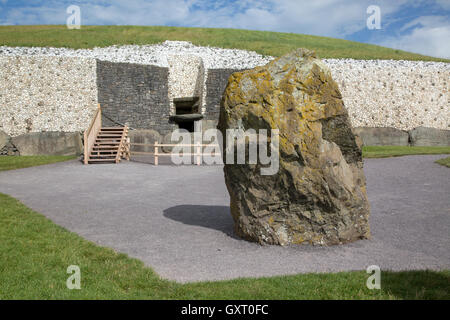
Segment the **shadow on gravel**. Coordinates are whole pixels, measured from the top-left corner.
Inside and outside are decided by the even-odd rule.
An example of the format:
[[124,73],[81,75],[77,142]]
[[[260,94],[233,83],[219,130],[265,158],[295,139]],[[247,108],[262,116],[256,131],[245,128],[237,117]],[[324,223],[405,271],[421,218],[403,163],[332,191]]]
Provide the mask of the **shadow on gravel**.
[[233,221],[231,215],[229,206],[218,206],[196,205],[179,205],[164,210],[163,215],[167,218],[184,224],[208,228],[220,231],[233,238],[241,240],[234,234],[233,225]]
[[431,271],[405,271],[401,272],[381,272],[381,287],[383,291],[388,292],[399,299],[450,299],[450,271],[439,272]]

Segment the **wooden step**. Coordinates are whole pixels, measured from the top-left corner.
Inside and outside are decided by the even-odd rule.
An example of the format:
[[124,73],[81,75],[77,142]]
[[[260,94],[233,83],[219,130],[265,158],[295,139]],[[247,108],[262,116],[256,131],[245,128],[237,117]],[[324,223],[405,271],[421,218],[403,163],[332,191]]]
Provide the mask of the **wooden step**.
[[94,145],[94,146],[99,145],[108,145],[106,144],[113,145],[119,145],[120,143],[120,141],[106,142],[107,141],[112,141],[110,140],[103,140],[99,142],[95,142]]
[[118,150],[105,150],[107,151],[101,150],[93,150],[91,153],[91,155],[116,155]]
[[91,162],[100,162],[111,163],[115,163],[115,159],[90,159],[88,160],[89,164]]
[[93,150],[117,150],[119,149],[118,146],[112,146],[103,145],[99,146],[95,146],[94,145]]
[[99,135],[95,138],[98,140],[100,139],[107,140],[121,140],[122,138],[122,136],[121,135],[117,136],[118,135],[110,136],[103,136]]
[[114,147],[114,145],[111,146],[107,145],[95,145],[94,144],[93,149],[113,149],[117,150],[119,148],[115,146],[119,146],[118,145],[117,143]]
[[116,158],[116,156],[108,157],[102,156],[104,155],[99,156],[91,155],[90,160],[103,160],[108,161],[117,159]]
[[121,159],[117,159],[119,154],[122,152],[119,148],[121,141],[126,137],[128,133],[128,129],[125,129],[125,127],[102,127],[95,138],[94,144],[90,153],[88,163],[117,163]]
[[100,135],[95,139],[97,140],[101,139],[106,140],[121,140],[122,138],[122,136],[104,136]]
[[101,132],[97,135],[100,136],[120,136],[120,137],[124,134],[122,133],[106,132]]
[[93,154],[90,156],[99,157],[112,157],[116,156],[110,153],[108,154]]
[[110,144],[106,143],[104,144],[100,144],[94,145],[94,148],[109,148],[113,149],[114,148],[118,149],[119,145],[120,144]]
[[123,134],[123,132],[111,131],[102,131],[97,134],[102,135],[106,135],[104,134],[113,135],[118,135],[122,136]]
[[96,140],[101,140],[99,139],[106,140],[120,140],[122,139],[122,135],[116,136],[118,135],[108,136],[104,136],[98,135],[96,138]]
[[122,137],[123,134],[121,133],[110,133],[108,132],[104,133],[100,132],[98,135],[98,136],[113,137]]

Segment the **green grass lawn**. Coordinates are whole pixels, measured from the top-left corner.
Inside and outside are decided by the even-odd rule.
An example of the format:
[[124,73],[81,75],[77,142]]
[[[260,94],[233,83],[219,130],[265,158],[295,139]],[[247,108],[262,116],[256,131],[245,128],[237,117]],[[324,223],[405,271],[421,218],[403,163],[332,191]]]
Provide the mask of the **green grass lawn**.
[[193,28],[150,26],[82,26],[80,30],[68,30],[66,26],[46,25],[39,26],[0,26],[0,45],[13,46],[26,46],[84,48],[103,47],[113,45],[137,44],[137,45],[158,43],[167,40],[183,40],[190,41],[197,45],[252,50],[264,55],[280,56],[296,48],[301,47],[315,50],[319,57],[326,58],[380,59],[442,61],[450,62],[450,60],[435,58],[379,46],[339,39],[299,34],[231,29]]
[[422,147],[400,146],[363,146],[363,157],[368,158],[378,158],[393,157],[409,155],[419,155],[442,154],[450,154],[450,147]]
[[[140,261],[106,248],[98,246],[56,225],[43,216],[33,211],[9,196],[0,194],[0,285],[0,299],[450,299],[450,271],[437,271],[381,272],[381,290],[368,290],[365,285],[368,275],[364,271],[320,274],[308,274],[252,279],[239,279],[227,281],[180,284],[162,279],[154,272]],[[81,270],[81,290],[70,290],[66,288],[66,281],[69,276],[66,272],[68,265],[78,265]]]
[[450,168],[450,157],[448,157],[446,158],[440,159],[436,161],[435,162],[442,165]]
[[0,171],[24,168],[29,167],[47,164],[65,161],[78,158],[75,156],[0,156]]

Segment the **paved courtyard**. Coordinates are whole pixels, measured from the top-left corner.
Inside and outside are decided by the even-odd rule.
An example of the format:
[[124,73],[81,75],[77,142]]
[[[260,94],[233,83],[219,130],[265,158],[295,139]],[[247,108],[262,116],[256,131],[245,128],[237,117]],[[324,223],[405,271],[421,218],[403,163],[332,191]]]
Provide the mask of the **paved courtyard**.
[[0,192],[11,195],[58,224],[100,245],[110,247],[143,261],[163,277],[181,282],[267,276],[313,272],[324,272],[366,269],[370,265],[378,265],[383,270],[436,269],[450,268],[450,169],[433,162],[445,156],[408,156],[396,158],[364,160],[368,195],[371,206],[371,221],[372,239],[340,246],[326,247],[301,246],[289,247],[263,246],[238,239],[233,233],[233,225],[229,210],[229,198],[224,182],[222,166],[155,166],[143,163],[125,162],[120,164],[86,165],[73,161],[10,171],[0,172]]

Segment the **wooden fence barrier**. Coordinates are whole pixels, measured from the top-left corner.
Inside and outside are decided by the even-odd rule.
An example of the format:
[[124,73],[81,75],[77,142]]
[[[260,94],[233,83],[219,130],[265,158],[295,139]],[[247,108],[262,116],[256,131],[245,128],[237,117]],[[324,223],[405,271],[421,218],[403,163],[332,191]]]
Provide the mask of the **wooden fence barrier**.
[[159,165],[159,157],[164,156],[172,156],[171,152],[169,153],[159,152],[159,147],[176,147],[174,146],[183,147],[189,147],[190,149],[195,148],[195,153],[186,153],[180,152],[180,154],[187,156],[194,156],[196,159],[196,165],[201,165],[203,155],[209,155],[211,156],[215,153],[204,153],[202,148],[208,146],[217,148],[220,145],[203,144],[199,143],[193,144],[162,144],[155,142],[154,144],[136,143],[130,143],[130,146],[139,146],[154,147],[154,152],[131,151],[131,155],[154,155],[155,165]]

